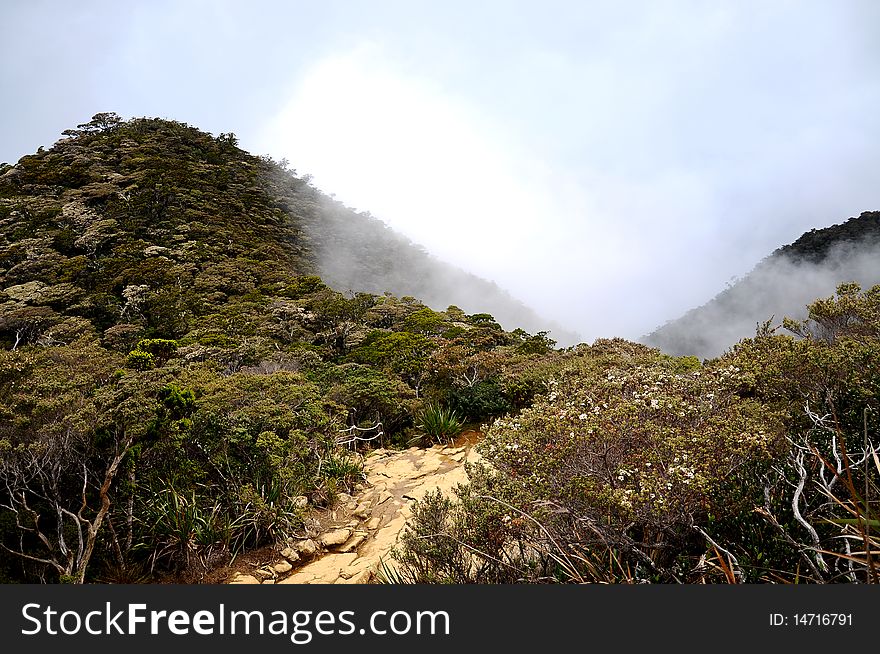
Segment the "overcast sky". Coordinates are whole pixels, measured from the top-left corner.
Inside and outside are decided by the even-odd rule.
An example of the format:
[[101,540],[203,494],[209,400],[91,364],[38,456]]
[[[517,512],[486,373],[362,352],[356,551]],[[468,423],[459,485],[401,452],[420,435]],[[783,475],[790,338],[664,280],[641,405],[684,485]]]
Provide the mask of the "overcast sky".
[[637,337],[709,298],[767,254],[813,227],[824,227],[880,205],[880,1],[548,2],[286,1],[115,2],[0,0],[0,161],[13,162],[100,111],[173,118],[212,132],[236,132],[244,149],[289,160],[299,173],[311,173],[317,186],[353,208],[371,212],[442,258],[495,281],[540,312],[591,339],[601,336]]

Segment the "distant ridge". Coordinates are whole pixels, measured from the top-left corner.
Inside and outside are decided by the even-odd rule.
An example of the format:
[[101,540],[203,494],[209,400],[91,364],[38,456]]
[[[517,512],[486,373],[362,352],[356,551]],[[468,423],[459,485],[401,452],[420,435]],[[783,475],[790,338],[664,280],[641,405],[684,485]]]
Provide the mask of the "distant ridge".
[[747,275],[703,305],[664,325],[641,339],[645,343],[674,355],[695,355],[702,358],[718,356],[742,338],[754,335],[757,325],[771,319],[776,326],[786,317],[804,318],[806,304],[819,297],[830,296],[841,282],[855,281],[867,288],[880,282],[880,212],[871,211],[826,228],[809,230],[791,244],[779,248],[761,262]]

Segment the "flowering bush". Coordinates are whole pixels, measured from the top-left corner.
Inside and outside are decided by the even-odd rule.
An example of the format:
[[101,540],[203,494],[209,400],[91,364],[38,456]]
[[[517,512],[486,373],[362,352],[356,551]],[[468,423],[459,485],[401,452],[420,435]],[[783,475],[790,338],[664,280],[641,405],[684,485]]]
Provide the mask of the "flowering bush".
[[635,563],[644,564],[658,572],[671,567],[682,548],[697,535],[692,526],[705,523],[708,517],[743,509],[726,489],[737,475],[757,462],[768,462],[780,439],[780,425],[759,403],[738,393],[743,383],[741,371],[732,365],[677,375],[659,363],[651,366],[614,367],[586,377],[577,369],[567,371],[555,384],[551,393],[515,418],[495,421],[482,448],[487,460],[504,480],[504,499],[548,525],[565,533],[565,538],[580,547],[596,540],[626,551]]
[[877,521],[880,472],[876,434],[880,426],[880,286],[864,291],[849,283],[840,287],[836,296],[812,303],[808,321],[783,323],[797,338],[774,333],[767,324],[722,357],[700,366],[691,358],[672,358],[636,344],[613,339],[573,349],[546,380],[547,389],[529,408],[494,421],[482,446],[483,464],[470,467],[471,483],[457,490],[458,503],[433,500],[415,508],[413,528],[404,540],[400,559],[412,580],[483,581],[880,582],[880,538]]
[[[767,467],[783,438],[780,417],[743,392],[751,382],[738,366],[722,365],[681,373],[694,366],[636,348],[613,361],[615,344],[601,343],[595,352],[585,351],[550,381],[550,391],[518,415],[495,420],[480,448],[485,460],[480,471],[472,468],[472,485],[460,494],[472,521],[496,514],[493,542],[470,548],[494,559],[507,559],[516,580],[563,577],[576,579],[682,581],[696,575],[699,555],[706,552],[708,535],[703,528],[712,520],[752,509],[755,498],[741,491],[756,467]],[[596,570],[597,559],[613,561],[614,570]],[[449,525],[462,522],[450,507]]]

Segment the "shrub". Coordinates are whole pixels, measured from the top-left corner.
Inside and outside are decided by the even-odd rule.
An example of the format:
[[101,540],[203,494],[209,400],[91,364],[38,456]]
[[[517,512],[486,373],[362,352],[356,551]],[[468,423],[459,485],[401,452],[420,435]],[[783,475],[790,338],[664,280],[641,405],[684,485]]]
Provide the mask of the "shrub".
[[140,495],[142,501],[136,513],[139,538],[134,551],[144,554],[149,561],[151,568],[189,569],[196,565],[204,567],[215,551],[229,547],[230,529],[224,518],[220,500],[210,503],[203,497],[198,496],[194,489],[184,493],[171,485],[152,495]]
[[388,434],[411,423],[410,407],[415,401],[415,393],[403,382],[371,367],[358,364],[344,364],[332,368],[326,376],[326,382],[329,386],[326,398],[348,409],[347,422],[353,424],[380,421]]
[[422,411],[417,420],[417,427],[433,440],[439,443],[449,441],[461,433],[464,424],[459,416],[455,411],[447,409],[435,404],[430,404]]
[[129,353],[126,361],[126,365],[134,370],[143,371],[155,367],[155,359],[154,355],[148,352],[136,349]]
[[[467,550],[484,566],[504,552],[503,560],[530,581],[552,578],[603,581],[684,581],[709,546],[702,532],[710,519],[751,513],[761,489],[751,482],[761,470],[767,470],[779,445],[781,427],[773,412],[739,393],[743,381],[739,370],[730,365],[688,374],[673,374],[658,362],[654,365],[635,365],[592,370],[580,365],[564,370],[547,394],[517,416],[495,420],[480,447],[486,463],[483,471],[473,476],[462,513],[481,519],[481,542],[468,542]],[[411,541],[410,554],[431,562]]]
[[157,359],[162,362],[174,356],[177,350],[178,345],[177,341],[166,339],[155,338],[153,339],[143,339],[138,342],[136,349],[141,351],[150,353]]
[[496,417],[502,415],[510,410],[511,406],[497,382],[491,380],[478,382],[472,386],[453,388],[449,395],[448,401],[455,411],[475,422],[483,420],[489,417]]
[[177,341],[165,339],[142,339],[138,343],[135,349],[128,353],[127,362],[128,367],[141,371],[148,370],[155,367],[157,365],[161,365],[175,354],[178,346]]
[[237,346],[237,342],[226,334],[218,333],[207,333],[198,337],[198,343],[206,347],[233,348]]

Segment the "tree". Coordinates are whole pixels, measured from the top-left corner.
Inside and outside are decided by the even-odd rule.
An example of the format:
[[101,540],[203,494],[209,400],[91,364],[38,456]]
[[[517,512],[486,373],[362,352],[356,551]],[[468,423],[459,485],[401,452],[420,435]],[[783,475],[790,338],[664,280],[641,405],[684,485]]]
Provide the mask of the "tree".
[[[99,469],[90,464],[98,453],[87,448],[86,441],[72,428],[67,428],[60,435],[35,443],[13,447],[6,441],[0,442],[0,475],[7,492],[6,502],[2,506],[13,513],[17,528],[43,545],[44,551],[39,554],[31,554],[22,536],[20,548],[15,551],[4,545],[5,550],[29,560],[53,567],[61,580],[82,584],[111,505],[110,492],[122,462],[131,449],[134,439],[133,433],[124,429],[112,431],[113,445]],[[77,486],[81,488],[81,493],[71,492]]]
[[431,335],[436,335],[442,333],[446,327],[446,323],[441,315],[429,308],[425,307],[410,314],[403,322],[402,328],[406,331],[418,334]]
[[398,375],[413,387],[417,394],[426,375],[426,363],[431,352],[436,346],[425,336],[408,332],[387,332],[377,331],[369,335],[361,345],[352,352],[351,358],[358,362],[380,366]]
[[549,331],[539,331],[536,335],[531,335],[521,329],[517,329],[510,333],[520,341],[517,345],[517,351],[526,354],[545,354],[553,350],[557,342],[549,337]]
[[9,342],[13,351],[24,345],[40,343],[47,339],[47,333],[59,320],[59,315],[47,306],[32,306],[21,303],[8,303],[0,308],[0,340]]
[[238,144],[238,140],[236,135],[231,132],[226,133],[221,133],[216,139],[222,144],[229,147],[236,147]]
[[61,133],[66,136],[78,136],[82,134],[102,132],[117,126],[123,122],[121,117],[114,112],[103,112],[95,114],[89,122],[77,125],[77,129],[71,129],[65,130]]
[[350,350],[350,338],[357,329],[362,318],[375,302],[375,297],[365,293],[357,293],[351,298],[346,298],[340,293],[328,289],[317,292],[309,301],[309,308],[315,313],[318,326],[322,331],[321,337],[340,355],[344,355]]
[[0,379],[0,397],[12,403],[12,420],[3,420],[6,426],[0,430],[0,481],[3,485],[2,507],[12,514],[18,534],[17,545],[11,546],[8,538],[0,546],[12,554],[55,570],[61,580],[83,584],[92,558],[110,516],[113,487],[122,464],[155,412],[141,385],[133,382],[117,384],[111,382],[119,359],[92,345],[3,353],[0,370],[22,372],[21,376],[10,374]]
[[846,283],[838,286],[836,296],[819,299],[809,305],[809,316],[807,320],[799,322],[786,318],[783,324],[786,329],[803,338],[825,341],[831,345],[843,338],[861,341],[880,337],[880,284],[863,291],[857,283]]

